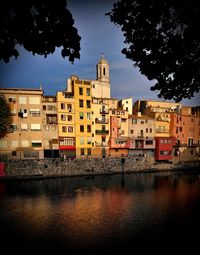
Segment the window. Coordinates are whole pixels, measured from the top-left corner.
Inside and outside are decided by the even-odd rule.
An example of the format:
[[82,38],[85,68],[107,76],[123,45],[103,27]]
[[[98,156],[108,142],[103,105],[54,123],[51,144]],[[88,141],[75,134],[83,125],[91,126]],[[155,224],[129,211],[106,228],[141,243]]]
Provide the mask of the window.
[[26,123],[22,123],[21,126],[21,130],[23,131],[28,129],[28,124]]
[[84,137],[80,137],[80,145],[84,145]]
[[19,145],[18,140],[12,140],[11,143],[11,147],[15,148],[19,147]]
[[90,88],[86,88],[86,95],[89,96],[90,96]]
[[150,133],[152,133],[152,128],[150,128]]
[[43,105],[43,109],[45,112],[46,108],[46,105]]
[[105,67],[103,69],[103,74],[105,77],[106,72]]
[[149,145],[153,145],[153,141],[152,140],[148,140],[144,142],[146,143],[144,144]]
[[144,124],[144,121],[141,121],[141,124]]
[[132,124],[137,124],[137,119],[132,119]]
[[93,88],[95,88],[95,84],[93,84]]
[[61,115],[61,120],[64,121],[66,120],[66,116],[62,114]]
[[30,116],[35,117],[39,117],[40,115],[40,109],[30,109]]
[[13,131],[17,131],[17,125],[16,124],[12,124],[11,127],[12,132]]
[[148,128],[146,128],[146,133],[148,133]]
[[21,142],[21,146],[25,148],[26,146],[26,148],[29,147],[29,141],[27,140],[22,140]]
[[62,132],[67,132],[67,126],[62,126]]
[[86,106],[87,108],[91,108],[91,105],[90,100],[86,100]]
[[87,117],[87,120],[91,120],[91,113],[86,113]]
[[12,151],[12,156],[17,156],[17,152],[16,151]]
[[87,132],[91,132],[91,125],[87,125]]
[[9,97],[8,101],[11,103],[16,103],[16,98],[14,97]]
[[178,134],[178,127],[176,127],[176,134]]
[[72,120],[72,115],[68,115],[67,118],[67,120],[71,122]]
[[188,146],[192,146],[193,144],[193,140],[194,139],[190,138],[188,140]]
[[75,138],[71,137],[66,137],[64,138],[60,138],[59,143],[61,146],[66,145],[74,146],[75,144]]
[[80,119],[84,119],[84,113],[82,112],[79,113]]
[[79,87],[79,95],[83,95],[83,88],[81,87]]
[[69,113],[72,109],[72,105],[71,104],[67,104],[67,110],[69,110]]
[[80,125],[80,132],[84,132],[84,125]]
[[40,97],[29,97],[29,104],[40,104]]
[[73,126],[68,126],[68,131],[69,133],[73,133]]
[[51,111],[55,111],[56,109],[57,108],[53,105],[47,105],[47,110]]
[[6,140],[2,140],[1,138],[0,143],[0,148],[6,148],[8,146],[8,142]]
[[81,154],[83,157],[84,153],[84,148],[81,148]]
[[82,108],[84,107],[83,100],[81,99],[79,99],[79,107]]
[[134,134],[134,130],[130,130],[130,133],[133,134]]
[[65,104],[63,103],[61,103],[61,109],[65,109]]
[[19,104],[27,104],[27,98],[24,96],[20,96],[19,99]]
[[32,147],[42,147],[42,145],[41,141],[37,140],[32,140],[31,145],[32,143]]
[[91,149],[89,149],[91,148],[87,149],[87,154],[90,155],[91,155]]
[[31,130],[33,131],[37,131],[41,130],[41,128],[40,124],[31,124]]
[[92,139],[93,138],[89,137],[87,139],[87,144],[92,144]]

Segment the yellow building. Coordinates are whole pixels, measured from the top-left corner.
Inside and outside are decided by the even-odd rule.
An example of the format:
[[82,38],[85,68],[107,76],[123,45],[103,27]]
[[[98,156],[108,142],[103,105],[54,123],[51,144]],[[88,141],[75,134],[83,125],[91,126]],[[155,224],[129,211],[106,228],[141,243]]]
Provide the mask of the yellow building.
[[74,98],[73,93],[67,92],[57,92],[57,101],[58,121],[58,133],[59,145],[60,157],[76,157],[76,147],[75,130],[76,126],[75,125],[75,102]]
[[76,76],[72,76],[71,79],[68,79],[67,89],[68,93],[72,93],[74,98],[74,109],[75,131],[75,135],[76,153],[76,157],[86,157],[91,156],[92,142],[92,102],[91,85],[91,81],[85,80],[81,80]]
[[43,89],[26,89],[14,88],[10,89],[6,88],[5,89],[1,88],[0,90],[0,94],[5,97],[6,101],[10,104],[13,120],[10,132],[6,137],[0,140],[0,151],[1,157],[4,157],[8,159],[19,159],[36,158],[40,159],[44,158],[43,151],[42,123],[41,112],[42,114],[42,107],[41,100],[42,102]]

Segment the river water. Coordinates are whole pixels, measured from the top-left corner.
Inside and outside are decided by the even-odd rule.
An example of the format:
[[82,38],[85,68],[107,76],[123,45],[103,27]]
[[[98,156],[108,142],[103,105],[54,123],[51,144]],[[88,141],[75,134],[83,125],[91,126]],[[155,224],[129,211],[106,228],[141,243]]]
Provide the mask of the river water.
[[[18,181],[0,183],[0,240],[1,248],[9,254],[13,248],[16,254],[22,253],[27,254],[31,252],[39,254],[48,254],[54,250],[58,254],[90,254],[119,251],[122,255],[125,250],[134,251],[138,248],[142,251],[153,249],[159,253],[168,249],[173,252],[173,248],[192,251],[193,248],[199,247],[200,218],[200,173],[173,173],[160,173],[131,174],[89,177],[74,177],[50,179]],[[162,248],[161,252],[158,247]]]

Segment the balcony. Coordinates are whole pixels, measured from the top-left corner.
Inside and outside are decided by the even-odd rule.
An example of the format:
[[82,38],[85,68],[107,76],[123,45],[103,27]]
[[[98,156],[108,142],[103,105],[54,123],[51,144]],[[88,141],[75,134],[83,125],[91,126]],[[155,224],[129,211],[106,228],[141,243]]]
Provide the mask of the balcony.
[[143,138],[145,137],[143,133],[138,133],[137,136],[137,138],[145,139]]
[[109,130],[96,130],[96,134],[99,135],[105,135],[109,134]]
[[109,119],[95,118],[95,123],[102,124],[108,124],[109,123]]
[[108,143],[106,142],[95,142],[95,147],[108,147]]
[[169,133],[169,129],[161,129],[157,128],[156,131],[156,133]]
[[108,109],[100,109],[100,114],[108,114],[109,113]]

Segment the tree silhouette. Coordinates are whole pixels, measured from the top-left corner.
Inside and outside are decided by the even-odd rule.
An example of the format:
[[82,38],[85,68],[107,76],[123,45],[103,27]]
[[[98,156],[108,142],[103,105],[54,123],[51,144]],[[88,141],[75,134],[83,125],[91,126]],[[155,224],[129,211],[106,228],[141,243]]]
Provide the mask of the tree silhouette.
[[17,47],[18,44],[22,46],[27,50],[35,54],[43,55],[45,57],[49,54],[54,52],[56,47],[63,47],[61,53],[63,58],[68,57],[70,62],[74,62],[74,58],[80,58],[80,40],[81,38],[78,34],[78,30],[73,26],[74,22],[73,18],[70,12],[67,8],[66,0],[51,1],[47,0],[27,0],[22,2],[11,0],[6,0],[2,6],[1,4],[0,15],[0,60],[2,59],[7,63],[13,55],[16,59],[19,54]]
[[159,91],[158,97],[179,101],[185,98],[190,98],[194,96],[195,92],[198,93],[200,89],[200,6],[197,1],[191,0],[128,0],[121,0],[113,5],[113,9],[108,14],[112,22],[120,26],[125,37],[125,43],[128,46],[121,51],[126,57],[134,62],[134,66],[139,68],[140,72],[146,76],[150,80],[155,80],[156,82],[150,89],[154,91]]
[[0,96],[0,139],[6,136],[6,134],[10,132],[10,126],[12,122],[11,112],[9,104],[8,104],[4,98],[5,97]]

